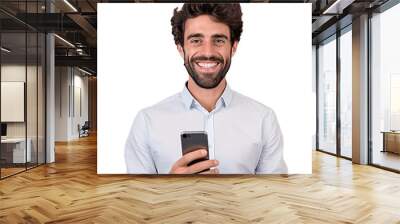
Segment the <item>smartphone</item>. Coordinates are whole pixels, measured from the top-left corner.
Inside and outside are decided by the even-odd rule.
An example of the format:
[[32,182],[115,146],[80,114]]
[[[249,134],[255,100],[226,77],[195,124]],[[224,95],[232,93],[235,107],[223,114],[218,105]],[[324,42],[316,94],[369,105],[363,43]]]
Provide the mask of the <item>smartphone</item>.
[[185,131],[181,133],[182,156],[183,155],[195,151],[199,149],[206,149],[207,151],[207,156],[203,157],[204,158],[197,159],[189,163],[188,166],[189,166],[198,162],[204,161],[209,159],[208,146],[208,140],[207,133],[204,131]]

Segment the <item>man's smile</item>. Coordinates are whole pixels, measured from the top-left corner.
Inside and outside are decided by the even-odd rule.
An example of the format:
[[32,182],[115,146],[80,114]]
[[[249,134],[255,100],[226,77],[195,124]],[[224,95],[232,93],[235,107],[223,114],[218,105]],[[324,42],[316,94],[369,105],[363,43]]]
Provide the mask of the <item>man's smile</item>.
[[196,61],[195,64],[198,70],[203,73],[213,73],[217,72],[220,66],[219,66],[221,63],[213,61]]

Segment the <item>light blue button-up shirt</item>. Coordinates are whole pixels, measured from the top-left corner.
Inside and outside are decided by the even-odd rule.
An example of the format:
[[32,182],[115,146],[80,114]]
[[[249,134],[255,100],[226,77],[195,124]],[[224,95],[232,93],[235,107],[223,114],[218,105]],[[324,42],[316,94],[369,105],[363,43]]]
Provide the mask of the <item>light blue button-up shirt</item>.
[[260,103],[234,91],[227,85],[222,95],[217,102],[214,110],[209,112],[200,105],[185,86],[182,92],[169,97],[155,105],[139,111],[134,121],[125,146],[125,159],[128,173],[141,174],[165,174],[169,173],[173,165],[182,155],[180,134],[184,131],[206,131],[208,136],[209,152],[209,159],[217,159],[219,163],[218,167],[220,174],[280,174],[287,173],[287,167],[283,158],[283,137],[275,113],[268,107]]

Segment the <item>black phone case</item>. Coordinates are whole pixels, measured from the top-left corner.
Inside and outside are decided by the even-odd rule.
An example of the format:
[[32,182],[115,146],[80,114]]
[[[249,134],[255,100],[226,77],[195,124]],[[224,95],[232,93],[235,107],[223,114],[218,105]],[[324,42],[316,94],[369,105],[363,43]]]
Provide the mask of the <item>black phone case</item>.
[[[204,132],[183,132],[181,135],[182,152],[182,156],[190,152],[192,152],[201,148],[203,148],[207,150],[207,152],[208,152],[208,141],[207,134]],[[207,160],[209,159],[209,154],[207,153],[207,156],[203,158],[198,159],[191,162],[187,165],[189,166],[195,163]]]

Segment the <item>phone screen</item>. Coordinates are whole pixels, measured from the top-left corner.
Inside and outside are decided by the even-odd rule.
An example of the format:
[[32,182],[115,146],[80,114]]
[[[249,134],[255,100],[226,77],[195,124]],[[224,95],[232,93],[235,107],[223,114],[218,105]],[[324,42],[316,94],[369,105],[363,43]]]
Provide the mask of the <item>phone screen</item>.
[[182,155],[195,151],[199,149],[205,149],[207,150],[207,154],[208,155],[203,158],[197,159],[189,163],[188,166],[189,166],[198,162],[204,161],[209,159],[208,146],[208,140],[207,133],[203,131],[195,131],[197,132],[191,131],[193,132],[182,132],[181,135],[182,151]]

